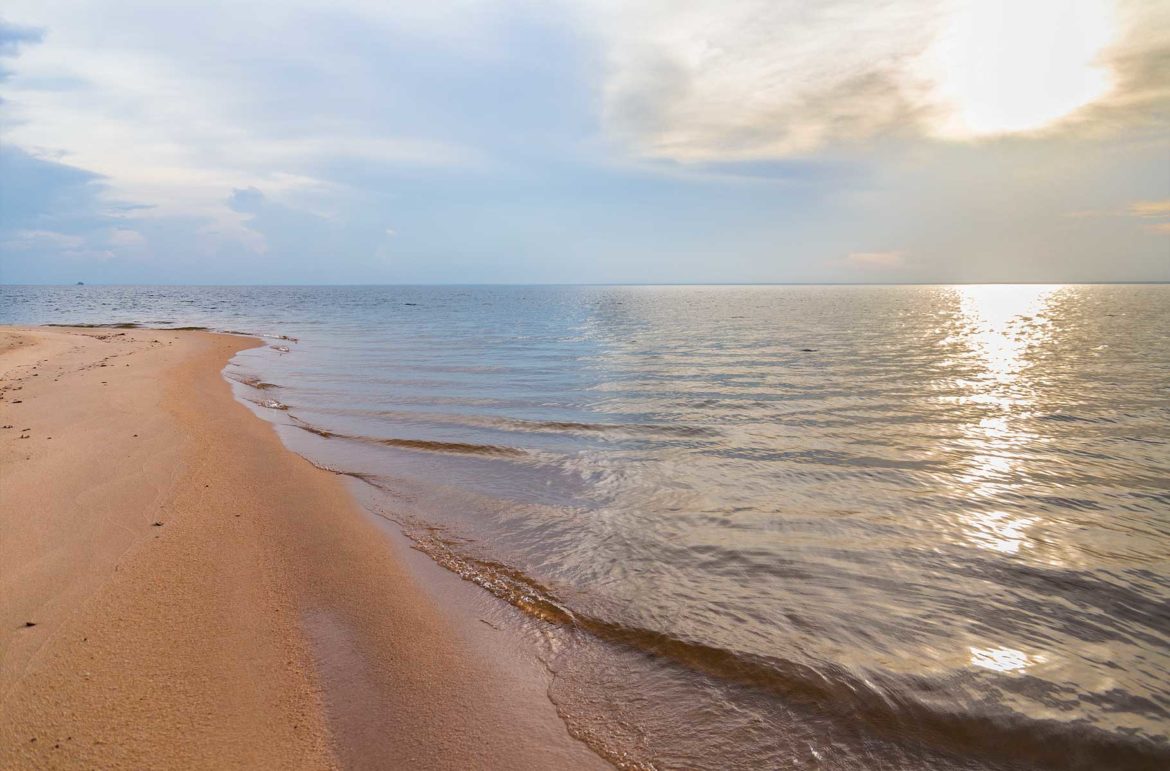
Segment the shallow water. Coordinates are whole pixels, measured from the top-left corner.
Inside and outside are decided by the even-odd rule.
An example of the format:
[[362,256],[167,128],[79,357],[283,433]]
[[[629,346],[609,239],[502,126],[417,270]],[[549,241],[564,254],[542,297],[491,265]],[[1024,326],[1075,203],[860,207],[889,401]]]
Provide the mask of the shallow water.
[[239,354],[228,374],[292,447],[320,464],[368,481],[372,508],[396,521],[437,561],[530,613],[555,679],[550,693],[572,731],[622,766],[670,768],[1166,768],[1170,760],[1170,286],[995,286],[959,287],[353,287],[293,288],[1,287],[0,321],[208,326],[296,338]]

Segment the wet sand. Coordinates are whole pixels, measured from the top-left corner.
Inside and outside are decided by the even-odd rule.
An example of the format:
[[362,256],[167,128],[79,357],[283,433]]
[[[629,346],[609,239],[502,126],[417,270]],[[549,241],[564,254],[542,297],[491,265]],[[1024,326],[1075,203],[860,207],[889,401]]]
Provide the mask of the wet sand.
[[134,329],[0,328],[0,499],[0,768],[603,768],[608,766],[567,732],[545,696],[537,662],[499,657],[436,599],[443,590],[424,585],[392,540],[355,502],[342,480],[285,449],[271,427],[234,400],[220,370],[237,350],[261,343],[254,339],[205,333]]

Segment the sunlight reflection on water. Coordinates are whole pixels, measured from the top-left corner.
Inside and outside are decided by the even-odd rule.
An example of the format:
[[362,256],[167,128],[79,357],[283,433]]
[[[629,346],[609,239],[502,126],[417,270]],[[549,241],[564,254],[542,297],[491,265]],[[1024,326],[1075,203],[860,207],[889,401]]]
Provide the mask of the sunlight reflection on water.
[[322,464],[378,482],[376,496],[435,557],[440,535],[472,578],[504,597],[514,587],[529,605],[543,596],[581,624],[548,656],[553,697],[571,725],[646,761],[687,768],[1000,769],[995,757],[1031,755],[1053,768],[1145,767],[1170,767],[1170,656],[1170,491],[1170,286],[967,286],[963,287],[542,287],[0,288],[0,313],[21,320],[133,321],[159,319],[296,336],[288,354],[262,348],[241,353],[231,370],[242,398],[258,404],[273,395],[244,385],[259,380],[277,384],[286,411],[258,408],[291,446]]
[[1044,661],[1044,656],[1030,656],[1022,651],[1010,648],[984,648],[970,647],[970,662],[972,666],[1007,673],[1011,672],[1022,673],[1030,666]]
[[[1037,407],[1034,399],[1038,389],[1032,379],[1035,374],[1028,357],[1029,351],[1042,344],[1049,330],[1047,308],[1057,292],[1076,292],[1072,287],[1017,285],[977,285],[954,288],[959,300],[962,343],[967,347],[975,374],[964,379],[963,386],[969,400],[982,408],[972,421],[962,426],[962,443],[969,456],[968,468],[956,477],[964,494],[975,500],[991,499],[1018,481],[1016,471],[1021,461],[1019,450],[1039,438],[1026,428],[1028,419]],[[1006,512],[972,510],[961,515],[965,522],[968,539],[975,546],[1015,555],[1027,542],[1025,531],[1038,522],[1038,517],[1013,515]]]

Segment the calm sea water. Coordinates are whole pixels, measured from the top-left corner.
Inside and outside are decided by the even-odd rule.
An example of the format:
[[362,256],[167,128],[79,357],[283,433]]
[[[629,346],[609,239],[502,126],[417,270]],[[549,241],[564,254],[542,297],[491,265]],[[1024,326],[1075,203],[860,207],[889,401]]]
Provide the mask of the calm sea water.
[[633,768],[1022,769],[1170,769],[1170,286],[1025,286],[949,287],[359,287],[294,288],[0,287],[0,321],[193,325],[297,338],[240,354],[229,371],[240,397],[262,406],[294,450],[367,482],[372,508],[396,521],[437,561],[529,613],[555,677],[550,694],[574,733],[619,764]]

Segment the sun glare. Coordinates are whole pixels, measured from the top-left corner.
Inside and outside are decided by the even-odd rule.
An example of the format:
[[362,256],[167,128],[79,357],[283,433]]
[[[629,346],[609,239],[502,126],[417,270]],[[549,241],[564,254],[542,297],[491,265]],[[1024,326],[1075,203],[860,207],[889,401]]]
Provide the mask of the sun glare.
[[974,666],[999,672],[1010,673],[1019,673],[1025,671],[1031,664],[1044,662],[1045,656],[1030,656],[1022,651],[1006,647],[985,648],[969,647],[970,663]]
[[1100,56],[1115,36],[1114,2],[1110,0],[955,0],[944,29],[930,56],[941,96],[951,109],[939,128],[941,134],[956,136],[996,135],[1041,129],[1105,95],[1111,87],[1111,77]]

